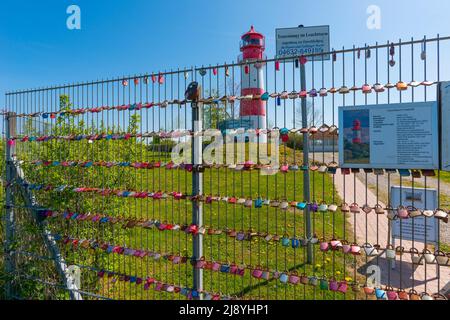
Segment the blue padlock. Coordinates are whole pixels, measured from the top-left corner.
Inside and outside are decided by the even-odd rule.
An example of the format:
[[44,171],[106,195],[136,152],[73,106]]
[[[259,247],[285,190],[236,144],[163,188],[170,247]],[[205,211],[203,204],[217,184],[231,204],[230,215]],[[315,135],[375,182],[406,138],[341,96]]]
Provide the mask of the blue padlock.
[[101,223],[105,223],[109,221],[109,218],[107,217],[105,217],[101,219],[100,222]]
[[195,298],[199,297],[199,292],[196,290],[192,290],[191,293],[192,297]]
[[89,168],[93,166],[93,162],[87,162],[85,165],[86,168]]
[[289,278],[287,274],[286,273],[282,273],[279,278],[280,282],[285,283],[287,283]]
[[300,202],[297,204],[297,208],[301,210],[304,210],[306,208],[307,204],[306,202]]
[[288,135],[289,133],[289,129],[285,128],[283,128],[280,130],[280,134],[283,135]]
[[220,271],[220,272],[224,273],[228,273],[230,269],[230,266],[227,264],[225,264],[221,266]]
[[263,204],[263,200],[260,198],[259,198],[255,200],[255,208],[262,208]]
[[376,288],[375,293],[377,299],[380,300],[385,300],[387,299],[386,292],[383,290],[379,288]]

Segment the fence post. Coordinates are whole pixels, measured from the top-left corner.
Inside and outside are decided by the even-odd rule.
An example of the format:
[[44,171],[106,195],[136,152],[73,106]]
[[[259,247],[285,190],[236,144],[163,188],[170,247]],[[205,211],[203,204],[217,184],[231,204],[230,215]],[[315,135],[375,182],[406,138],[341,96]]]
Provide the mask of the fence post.
[[[308,204],[305,209],[305,214],[306,236],[308,240],[312,237],[311,222],[311,217],[309,205],[310,201],[310,182],[309,165],[308,169],[303,171],[304,174],[303,179],[303,185],[304,201]],[[304,165],[309,164],[309,136],[307,132],[303,134],[303,161]],[[307,102],[306,98],[301,98],[302,120],[302,128],[308,128],[307,109]],[[306,82],[305,65],[301,63],[300,67],[301,79],[301,91],[306,90]],[[310,264],[313,262],[313,245],[308,241],[307,248],[307,263]]]
[[[198,101],[201,99],[201,88],[197,86],[197,96],[192,102],[192,130],[194,134],[192,144],[192,162],[194,166],[192,177],[192,196],[201,196],[203,192],[203,173],[198,169],[198,165],[202,165],[203,161],[202,138],[201,136],[203,128],[202,119],[203,104]],[[200,260],[203,255],[203,236],[201,233],[193,234],[193,258],[194,262]],[[203,289],[203,270],[194,266],[193,275],[193,290],[196,290],[199,294],[195,299],[199,300],[203,299],[200,293]],[[193,216],[192,223],[199,228],[203,225],[203,210],[201,201],[193,201]]]
[[[5,151],[6,167],[6,198],[5,205],[6,209],[5,226],[5,230],[6,240],[4,245],[5,255],[5,269],[8,275],[14,275],[15,265],[15,255],[14,248],[10,249],[15,239],[15,232],[14,197],[12,191],[12,186],[15,181],[19,187],[16,191],[21,194],[25,206],[30,208],[37,223],[41,228],[45,247],[48,249],[54,260],[59,274],[64,281],[64,283],[72,300],[83,300],[71,276],[67,272],[67,266],[58,248],[54,237],[50,231],[39,219],[37,212],[38,206],[32,194],[23,186],[26,181],[24,176],[24,172],[16,160],[15,149],[15,143],[8,143],[16,134],[16,117],[14,113],[8,113],[5,118],[6,144]],[[5,288],[7,298],[13,297],[13,287],[10,281],[7,281]]]
[[15,134],[15,128],[13,114],[8,112],[5,117],[6,140],[5,151],[5,168],[6,172],[5,205],[6,210],[5,219],[5,238],[4,247],[5,269],[5,275],[11,279],[6,280],[5,289],[5,295],[6,299],[11,299],[13,295],[12,280],[10,277],[14,276],[15,262],[15,257],[12,248],[15,236],[15,229],[14,202],[14,198],[12,192],[12,185],[14,177],[14,169],[12,161],[12,156],[14,153],[14,145],[10,143],[11,139]]

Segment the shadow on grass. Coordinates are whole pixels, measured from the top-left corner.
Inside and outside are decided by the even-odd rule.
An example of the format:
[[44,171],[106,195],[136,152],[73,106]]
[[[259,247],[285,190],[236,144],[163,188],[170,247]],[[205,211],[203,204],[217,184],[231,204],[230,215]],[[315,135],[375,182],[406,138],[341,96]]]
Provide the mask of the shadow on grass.
[[[239,291],[231,295],[233,296],[242,297],[259,288],[259,287],[263,287],[274,281],[278,280],[273,278],[272,279],[261,281],[254,285],[251,285],[243,288]],[[306,266],[306,264],[305,263],[301,263],[288,269],[287,271],[291,272],[292,271],[298,270]]]

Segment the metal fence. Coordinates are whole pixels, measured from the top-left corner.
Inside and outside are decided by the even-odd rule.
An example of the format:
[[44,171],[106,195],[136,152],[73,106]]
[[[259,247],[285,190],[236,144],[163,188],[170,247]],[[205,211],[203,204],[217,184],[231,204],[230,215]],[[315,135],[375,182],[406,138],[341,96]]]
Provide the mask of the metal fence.
[[[443,298],[448,280],[448,230],[446,222],[448,187],[445,173],[425,171],[367,170],[337,168],[337,107],[344,106],[436,100],[436,84],[448,75],[440,63],[449,53],[448,37],[361,46],[293,59],[272,59],[174,70],[38,89],[6,93],[5,133],[4,144],[6,149],[4,231],[5,294],[7,298],[24,299],[211,299],[414,299]],[[227,120],[239,123],[239,105],[246,100],[265,100],[267,116],[265,125],[271,133],[278,132],[286,137],[279,149],[280,169],[276,175],[261,174],[269,167],[250,162],[225,165],[172,164],[170,152],[173,146],[194,136],[194,122],[197,118],[203,129],[218,128]],[[431,216],[425,219],[429,224],[438,219],[439,243],[432,245],[403,240],[394,247],[391,238],[390,220],[400,216],[399,208],[392,208],[389,190],[395,185],[416,190],[437,188],[438,206]],[[242,78],[253,68],[263,68],[266,95],[241,97]],[[200,101],[186,101],[184,94],[191,80],[202,85]],[[372,284],[372,278],[377,276],[380,283]],[[329,53],[330,61],[320,59]]]

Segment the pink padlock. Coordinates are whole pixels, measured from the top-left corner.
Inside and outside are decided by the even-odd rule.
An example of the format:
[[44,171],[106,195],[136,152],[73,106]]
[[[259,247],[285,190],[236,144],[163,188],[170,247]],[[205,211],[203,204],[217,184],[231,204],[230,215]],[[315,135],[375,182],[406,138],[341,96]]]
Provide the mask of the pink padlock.
[[407,219],[409,217],[409,213],[406,207],[403,206],[399,206],[397,210],[397,214],[400,219]]
[[351,253],[352,246],[349,244],[348,243],[348,242],[344,240],[343,242],[342,240],[342,246],[343,252],[344,254],[348,254]]
[[261,269],[261,267],[257,266],[252,272],[252,276],[255,278],[260,279],[262,277],[262,273],[263,273]]
[[233,274],[237,274],[238,268],[238,266],[234,264],[230,266],[230,273]]
[[372,86],[368,84],[364,84],[362,88],[363,93],[368,94],[372,92]]
[[342,246],[342,245],[341,241],[334,239],[332,239],[331,242],[331,246],[333,250],[339,250]]
[[175,192],[173,196],[175,200],[179,200],[182,199],[182,195],[183,196],[181,192]]
[[348,285],[346,281],[342,281],[338,283],[338,289],[336,289],[340,292],[345,294],[346,293],[348,289]]
[[215,271],[219,271],[221,266],[221,264],[217,262],[214,262],[212,266],[212,270]]
[[179,256],[175,256],[172,262],[174,263],[172,264],[179,264],[181,261],[181,257]]
[[358,245],[354,243],[354,244],[351,245],[351,253],[354,255],[359,255],[361,250],[361,247]]
[[200,269],[204,268],[204,267],[206,264],[205,257],[200,257],[202,258],[195,263],[195,267],[196,269]]
[[358,204],[356,203],[352,203],[350,206],[350,212],[355,213],[360,213],[360,209]]
[[299,283],[300,282],[300,278],[297,272],[295,271],[293,271],[290,275],[289,277],[289,281],[290,283],[295,285]]
[[388,300],[399,300],[399,297],[398,292],[396,292],[393,288],[389,287],[386,289],[387,293]]
[[322,241],[320,244],[320,250],[324,252],[328,251],[329,247],[329,243],[325,241]]

